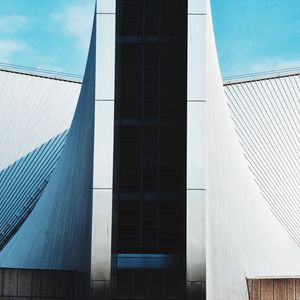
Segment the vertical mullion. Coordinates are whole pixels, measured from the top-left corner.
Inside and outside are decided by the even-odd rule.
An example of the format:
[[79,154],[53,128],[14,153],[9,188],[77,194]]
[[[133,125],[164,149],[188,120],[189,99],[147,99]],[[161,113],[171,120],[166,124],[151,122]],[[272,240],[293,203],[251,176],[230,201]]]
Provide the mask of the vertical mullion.
[[158,108],[157,115],[157,188],[156,186],[157,192],[157,244],[157,248],[158,254],[160,251],[160,132],[161,120],[160,109],[161,93],[160,89],[161,89],[161,50],[160,52],[161,44],[161,32],[162,12],[161,14],[162,9],[161,8],[162,3],[160,0],[159,8],[159,12],[158,40],[158,93],[157,110]]
[[144,64],[145,57],[144,50],[145,46],[144,44],[145,22],[145,0],[143,0],[142,9],[142,42],[142,87],[141,104],[141,108],[140,113],[141,111],[140,119],[141,141],[141,157],[140,161],[141,165],[141,184],[140,191],[141,195],[140,200],[140,252],[143,252],[143,206],[144,196],[143,198],[144,184],[144,91],[145,69],[145,62]]
[[130,271],[131,275],[131,283],[130,292],[130,296],[133,297],[134,295],[134,270],[132,270]]

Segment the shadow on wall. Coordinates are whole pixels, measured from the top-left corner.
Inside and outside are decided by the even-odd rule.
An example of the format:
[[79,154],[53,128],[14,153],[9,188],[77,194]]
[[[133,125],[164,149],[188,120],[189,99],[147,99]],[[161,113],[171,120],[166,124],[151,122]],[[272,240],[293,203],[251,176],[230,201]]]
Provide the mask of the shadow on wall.
[[19,269],[6,269],[0,269],[0,293],[0,299],[20,299],[35,299],[37,300],[50,299],[70,300],[74,299],[75,276],[75,272],[71,271],[51,270],[41,270]]
[[0,172],[0,201],[1,205],[0,216],[0,252],[22,225],[34,208],[49,181],[60,155],[66,139],[68,130],[66,130],[21,158]]

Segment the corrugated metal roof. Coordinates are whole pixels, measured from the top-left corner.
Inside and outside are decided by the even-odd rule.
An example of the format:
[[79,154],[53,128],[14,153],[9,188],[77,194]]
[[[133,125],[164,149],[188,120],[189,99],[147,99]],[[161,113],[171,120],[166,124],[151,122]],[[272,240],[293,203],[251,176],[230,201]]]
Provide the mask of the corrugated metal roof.
[[263,80],[279,78],[280,77],[286,77],[290,76],[299,75],[300,73],[300,67],[294,67],[296,68],[291,68],[275,70],[263,72],[245,74],[241,75],[223,77],[223,84],[226,85],[241,83],[245,83],[246,82]]
[[39,70],[0,64],[0,71],[0,250],[17,230],[29,214],[40,197],[52,173],[64,142],[75,110],[81,86],[79,79],[71,81],[62,75],[51,72],[43,73]]
[[0,172],[0,249],[2,249],[22,224],[30,213],[41,196],[43,191],[47,184],[59,157],[67,135],[67,131],[65,131],[50,140],[46,143],[24,156],[19,160]]
[[8,166],[25,155],[65,130],[69,128],[73,117],[81,86],[77,83],[30,75],[5,71],[0,71],[0,170]]
[[31,76],[58,80],[71,82],[75,83],[79,83],[81,84],[83,77],[80,75],[62,72],[54,71],[43,69],[31,67],[27,67],[13,64],[1,63],[0,64],[0,71],[4,71],[12,73],[14,73]]
[[272,76],[241,82],[232,82],[224,86],[235,127],[250,168],[263,195],[270,205],[274,214],[300,246],[300,127],[300,75],[288,73],[283,76]]
[[[300,196],[300,98],[300,81],[299,68],[237,77],[225,78],[224,86],[235,127],[251,170],[254,175],[264,197],[269,203],[274,213],[300,246],[300,205],[298,200]],[[42,153],[59,150],[51,147],[51,142],[60,141],[62,146],[64,134],[53,137],[60,132],[67,129],[71,121],[81,85],[76,80],[72,82],[66,77],[57,78],[49,74],[39,74],[34,70],[30,72],[26,69],[15,70],[7,66],[0,71],[0,169],[6,166],[10,163],[14,163],[0,173],[0,247],[16,229],[18,223],[17,219],[24,219],[26,209],[22,205],[18,206],[21,200],[15,202],[14,197],[18,194],[9,192],[11,186],[25,193],[25,185],[21,180],[14,179],[9,173],[21,174],[21,168],[27,168],[27,172],[39,176],[43,170],[50,175],[55,165],[53,162],[39,166],[34,159],[42,159]],[[43,188],[48,176],[42,176],[43,180],[32,182],[28,189],[33,192]],[[3,202],[10,203],[11,212],[8,219],[3,217],[9,211],[1,208]],[[46,138],[52,139],[40,147]],[[24,199],[29,201],[26,192]],[[32,153],[25,154],[37,147]],[[53,155],[54,161],[56,156],[56,151]],[[3,199],[4,191],[8,191]],[[47,111],[51,115],[46,117]],[[17,196],[21,198],[22,193]]]

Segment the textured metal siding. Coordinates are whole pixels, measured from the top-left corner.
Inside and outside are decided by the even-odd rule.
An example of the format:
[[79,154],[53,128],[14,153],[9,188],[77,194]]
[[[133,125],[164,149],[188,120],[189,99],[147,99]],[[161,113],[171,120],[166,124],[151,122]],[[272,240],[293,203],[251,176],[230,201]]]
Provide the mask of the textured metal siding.
[[254,175],[263,196],[269,203],[274,214],[300,246],[300,151],[300,75],[293,75],[275,78],[257,80],[233,84],[225,85],[225,90],[234,123],[245,155],[249,163],[249,166]]
[[[300,249],[283,227],[271,212],[270,207],[262,196],[261,191],[255,182],[254,177],[249,168],[233,124],[223,87],[218,64],[212,27],[209,22],[208,26],[207,73],[207,136],[208,140],[207,177],[207,192],[206,211],[207,215],[206,230],[206,262],[207,270],[206,274],[207,300],[239,300],[248,298],[248,292],[245,278],[266,277],[295,277],[300,274]],[[210,12],[208,11],[210,21]]]
[[89,284],[91,256],[91,233],[92,199],[93,159],[95,88],[95,28],[92,37],[89,55],[82,87],[73,120],[62,152],[52,176],[35,208],[18,231],[0,253],[0,267],[6,267],[71,270],[78,270],[76,290],[76,299],[87,299],[86,294],[88,292]]
[[78,83],[39,77],[26,74],[21,74],[10,72],[0,70],[0,171],[41,145],[70,127],[71,122],[75,109],[81,85]]
[[5,70],[0,70],[0,251],[24,221],[29,214],[40,197],[52,173],[66,137],[66,131],[70,125],[74,112],[81,86],[80,82],[75,82]]
[[0,251],[23,223],[30,213],[39,199],[51,176],[59,157],[67,135],[67,130],[47,142],[0,172]]

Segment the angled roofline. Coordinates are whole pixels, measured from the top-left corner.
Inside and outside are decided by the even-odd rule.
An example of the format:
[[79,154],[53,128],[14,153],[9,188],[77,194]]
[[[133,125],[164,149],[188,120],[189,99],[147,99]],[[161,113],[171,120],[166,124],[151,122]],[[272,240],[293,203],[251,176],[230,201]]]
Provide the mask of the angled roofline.
[[73,83],[81,84],[82,82],[83,76],[75,74],[60,72],[43,69],[36,68],[17,65],[4,63],[0,63],[0,72],[6,72],[36,77],[55,80],[68,82]]
[[224,86],[242,83],[243,83],[266,80],[285,77],[300,75],[300,67],[294,67],[296,68],[291,68],[275,70],[263,72],[245,74],[241,75],[233,76],[229,76],[223,77],[223,84]]
[[[36,77],[55,80],[68,82],[73,83],[82,84],[83,76],[81,75],[69,73],[55,71],[24,66],[4,63],[0,63],[0,72],[6,72]],[[223,84],[224,86],[237,84],[251,82],[280,78],[300,75],[300,67],[294,67],[296,68],[291,68],[274,70],[262,72],[245,74],[238,75],[228,76],[223,77]]]

